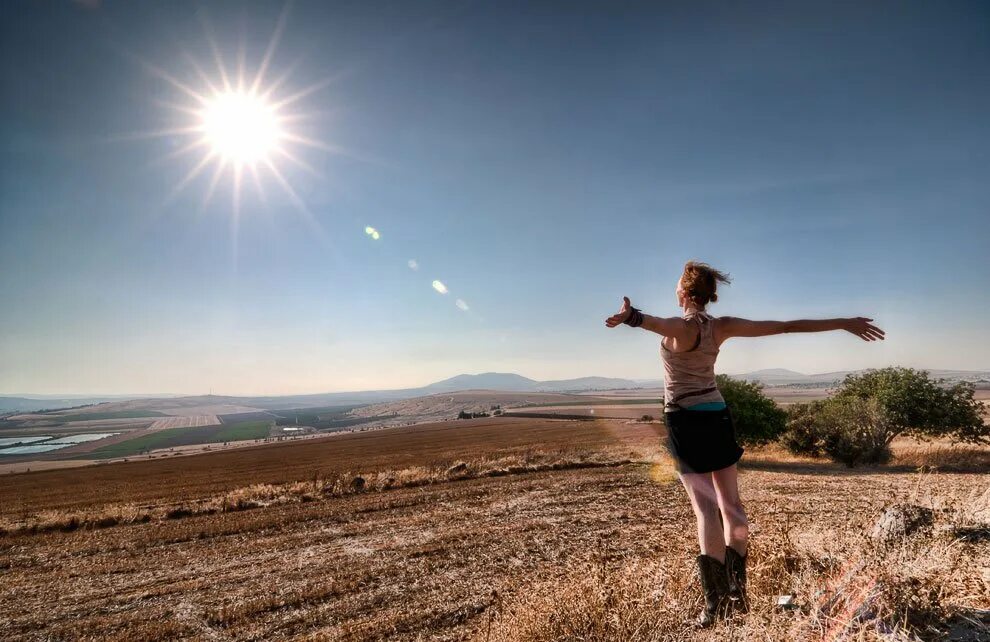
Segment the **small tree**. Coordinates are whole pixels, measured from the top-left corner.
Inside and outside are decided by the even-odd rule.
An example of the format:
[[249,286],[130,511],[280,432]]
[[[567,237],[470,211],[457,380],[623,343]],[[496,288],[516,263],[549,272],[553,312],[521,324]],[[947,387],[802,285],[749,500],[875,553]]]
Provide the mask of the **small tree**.
[[872,398],[845,397],[833,400],[823,405],[816,421],[827,428],[822,432],[821,449],[833,459],[852,467],[862,463],[882,463],[890,460],[889,435],[892,428],[891,418],[880,402]]
[[724,375],[716,375],[716,383],[731,412],[736,430],[737,439],[744,445],[756,445],[776,440],[786,429],[787,415],[774,401],[763,394],[763,385],[758,383],[737,380]]
[[781,439],[783,445],[793,452],[813,456],[827,456],[850,467],[865,463],[881,463],[889,460],[891,455],[888,438],[892,427],[890,416],[876,399],[864,399],[856,397],[834,397],[829,399],[793,405],[788,412],[788,429]]
[[886,413],[890,424],[887,439],[887,445],[897,436],[903,434],[925,439],[948,437],[957,442],[990,443],[990,428],[983,422],[980,403],[974,399],[975,386],[970,381],[947,385],[944,379],[933,380],[927,371],[900,367],[867,370],[865,373],[847,375],[833,398],[840,399],[875,399]]
[[823,456],[823,452],[820,436],[820,430],[817,420],[826,402],[820,400],[807,403],[796,403],[790,406],[787,411],[787,428],[781,439],[781,443],[793,453],[812,456]]

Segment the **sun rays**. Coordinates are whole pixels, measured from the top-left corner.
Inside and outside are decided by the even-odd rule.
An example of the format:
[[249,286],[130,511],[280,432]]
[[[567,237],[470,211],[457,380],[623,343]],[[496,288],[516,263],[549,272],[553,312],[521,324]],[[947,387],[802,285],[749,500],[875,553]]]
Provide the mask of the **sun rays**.
[[323,231],[292,183],[292,172],[298,170],[323,178],[305,157],[307,152],[342,153],[342,149],[299,129],[302,124],[311,123],[319,112],[302,110],[304,103],[330,84],[334,78],[325,78],[305,86],[293,86],[289,78],[299,65],[293,64],[275,73],[274,59],[286,22],[287,11],[283,10],[263,53],[252,71],[247,68],[249,53],[243,42],[234,53],[222,51],[204,15],[203,32],[212,60],[202,61],[184,50],[179,58],[187,64],[188,76],[171,72],[145,61],[140,62],[147,71],[166,82],[177,93],[174,99],[155,102],[173,117],[176,126],[137,133],[136,138],[167,138],[175,148],[161,160],[184,163],[187,167],[165,197],[168,203],[195,185],[203,187],[200,209],[205,210],[221,192],[229,191],[231,226],[236,231],[243,204],[249,199],[267,204],[269,188],[281,192],[318,235],[325,239]]

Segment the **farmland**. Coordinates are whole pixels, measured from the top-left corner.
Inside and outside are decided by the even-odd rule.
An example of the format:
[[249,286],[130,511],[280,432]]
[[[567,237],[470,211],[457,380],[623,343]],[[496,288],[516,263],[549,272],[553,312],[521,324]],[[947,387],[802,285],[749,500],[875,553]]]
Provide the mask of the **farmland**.
[[[892,465],[855,470],[790,456],[772,448],[748,450],[739,481],[752,524],[752,613],[712,632],[697,633],[679,621],[697,606],[692,566],[696,544],[690,507],[657,440],[663,426],[614,420],[572,421],[492,417],[370,431],[200,455],[0,476],[0,561],[0,621],[5,638],[432,640],[551,640],[574,627],[605,631],[598,639],[619,640],[634,625],[646,640],[819,639],[840,625],[808,614],[776,611],[774,596],[794,589],[807,605],[826,579],[835,579],[843,563],[889,555],[864,546],[861,535],[890,501],[911,501],[939,507],[942,525],[973,535],[952,545],[939,533],[881,559],[883,572],[905,573],[918,586],[938,586],[939,602],[928,615],[932,627],[948,627],[990,605],[990,588],[981,523],[990,517],[985,481],[990,449],[898,442]],[[857,590],[872,581],[866,572],[854,578]],[[937,462],[940,472],[916,472],[928,462]],[[612,602],[600,601],[608,585]]]
[[270,421],[246,421],[236,423],[207,426],[191,426],[158,430],[128,440],[98,448],[78,456],[78,458],[95,459],[130,456],[152,450],[178,447],[187,445],[217,443],[266,438],[269,434]]

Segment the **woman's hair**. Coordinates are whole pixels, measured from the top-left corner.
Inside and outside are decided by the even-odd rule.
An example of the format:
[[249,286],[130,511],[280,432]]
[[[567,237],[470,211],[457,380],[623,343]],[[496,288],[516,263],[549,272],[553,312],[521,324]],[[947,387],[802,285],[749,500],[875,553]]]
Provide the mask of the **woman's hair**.
[[684,290],[689,298],[699,305],[704,306],[711,302],[717,302],[717,282],[728,284],[731,282],[728,274],[715,269],[704,262],[688,261],[685,265],[681,283]]

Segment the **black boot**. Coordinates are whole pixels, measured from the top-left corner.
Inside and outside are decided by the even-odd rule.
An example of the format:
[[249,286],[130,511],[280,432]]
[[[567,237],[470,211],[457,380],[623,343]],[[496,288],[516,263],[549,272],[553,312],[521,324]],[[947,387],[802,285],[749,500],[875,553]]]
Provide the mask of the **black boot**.
[[732,602],[732,606],[743,613],[748,612],[748,601],[746,593],[746,564],[747,556],[740,555],[733,547],[727,545],[726,550],[726,560],[725,565],[727,574],[728,588],[728,595]]
[[707,627],[713,624],[715,620],[726,616],[729,601],[728,596],[728,578],[725,565],[712,557],[702,554],[697,557],[700,579],[705,599],[705,606],[702,612],[697,618],[696,623],[699,627]]

